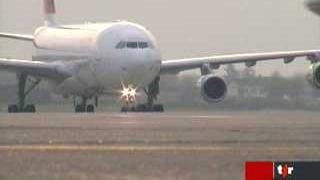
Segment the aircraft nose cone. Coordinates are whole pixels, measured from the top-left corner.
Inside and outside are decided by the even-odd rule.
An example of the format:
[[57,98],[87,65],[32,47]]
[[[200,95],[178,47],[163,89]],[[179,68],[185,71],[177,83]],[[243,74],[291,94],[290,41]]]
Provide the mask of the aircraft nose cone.
[[135,59],[129,64],[131,65],[127,64],[127,68],[123,72],[123,79],[127,82],[133,83],[135,85],[141,86],[145,86],[153,80],[158,72],[157,73],[157,69],[160,69],[157,67],[157,63],[156,61],[152,59],[141,58],[137,58]]

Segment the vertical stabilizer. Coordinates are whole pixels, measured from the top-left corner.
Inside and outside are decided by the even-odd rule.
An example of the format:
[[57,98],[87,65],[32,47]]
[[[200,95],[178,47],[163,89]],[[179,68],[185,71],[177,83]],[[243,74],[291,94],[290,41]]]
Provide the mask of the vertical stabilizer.
[[44,4],[44,9],[45,21],[45,25],[48,26],[54,26],[56,25],[55,18],[55,16],[54,18],[56,12],[55,7],[55,0],[43,0]]

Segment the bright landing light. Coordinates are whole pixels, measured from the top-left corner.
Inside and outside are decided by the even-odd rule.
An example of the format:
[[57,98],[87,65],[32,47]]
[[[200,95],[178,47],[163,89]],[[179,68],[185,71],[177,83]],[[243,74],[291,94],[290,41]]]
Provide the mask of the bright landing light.
[[130,86],[127,87],[123,85],[121,92],[121,98],[127,105],[131,104],[135,104],[136,100],[137,93],[137,89]]

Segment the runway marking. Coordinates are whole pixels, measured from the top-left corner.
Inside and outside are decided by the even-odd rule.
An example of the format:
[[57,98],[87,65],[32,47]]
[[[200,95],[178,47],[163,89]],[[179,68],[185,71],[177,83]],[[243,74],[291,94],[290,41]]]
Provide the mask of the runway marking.
[[172,118],[187,119],[230,119],[234,117],[232,116],[219,116],[217,115],[213,116],[197,115],[184,116],[176,115],[171,115],[173,116],[167,115],[162,115],[158,116],[151,117],[153,118],[157,118],[157,119],[161,118],[165,119],[166,118]]
[[215,119],[230,119],[234,117],[230,116],[206,116],[202,115],[204,116],[190,116],[190,118],[194,118],[205,119],[212,119],[210,118]]
[[213,146],[197,146],[199,147],[193,146],[106,146],[100,145],[102,146],[94,145],[90,146],[70,145],[4,145],[0,147],[0,151],[79,151],[77,152],[85,151],[108,152],[116,151],[121,152],[138,151],[136,152],[143,151],[238,151],[242,150],[249,151],[264,151],[262,152],[269,151],[285,152],[296,151],[315,151],[320,152],[320,147],[235,147]]
[[224,118],[222,119],[229,118],[233,118],[233,116],[229,115],[197,115],[193,114],[183,115],[179,115],[161,114],[144,114],[136,113],[138,114],[133,114],[129,113],[131,114],[111,114],[104,117],[116,117],[125,118],[142,117],[146,117],[163,118]]
[[139,122],[137,121],[118,121],[120,122],[112,123],[113,124],[118,124],[131,125],[139,124]]

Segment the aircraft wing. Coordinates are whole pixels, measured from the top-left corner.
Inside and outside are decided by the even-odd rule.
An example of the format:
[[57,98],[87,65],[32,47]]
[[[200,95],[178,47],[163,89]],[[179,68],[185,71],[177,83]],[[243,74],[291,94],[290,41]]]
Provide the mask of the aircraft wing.
[[0,70],[4,70],[6,71],[18,73],[22,73],[42,78],[53,79],[64,79],[70,77],[70,75],[65,69],[63,65],[56,63],[49,63],[37,61],[24,60],[10,59],[6,59],[0,58]]
[[203,65],[208,65],[212,68],[217,68],[221,65],[227,64],[244,63],[249,67],[254,66],[258,61],[283,60],[285,64],[292,62],[295,58],[300,57],[307,57],[311,62],[316,62],[320,60],[320,50],[306,50],[302,51],[292,51],[278,52],[256,53],[242,54],[224,55],[220,55],[208,57],[189,58],[185,59],[168,60],[162,61],[161,72],[163,74],[167,74],[178,73],[182,71],[205,67]]
[[0,32],[0,37],[14,39],[28,41],[32,41],[34,40],[34,36],[32,35],[18,34],[8,33],[4,33]]

